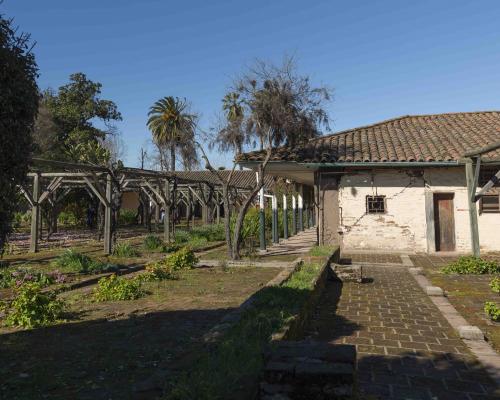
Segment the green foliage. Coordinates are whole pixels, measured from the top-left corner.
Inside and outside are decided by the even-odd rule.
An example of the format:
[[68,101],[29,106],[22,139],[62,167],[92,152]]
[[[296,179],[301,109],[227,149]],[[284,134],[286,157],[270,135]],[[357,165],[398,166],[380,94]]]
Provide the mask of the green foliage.
[[146,249],[153,250],[157,249],[161,247],[163,243],[161,239],[157,236],[153,235],[149,235],[145,237],[144,242],[143,244]]
[[12,22],[0,14],[0,148],[0,255],[2,254],[8,235],[12,229],[13,214],[21,203],[17,186],[25,181],[32,147],[32,139],[31,134],[38,108],[39,91],[36,82],[38,68],[35,61],[34,54],[30,50],[31,46],[29,35],[19,34],[17,28],[12,26]]
[[490,283],[490,286],[493,292],[498,293],[500,293],[500,277],[494,277]]
[[495,274],[500,273],[500,264],[493,261],[489,261],[479,258],[471,256],[464,256],[442,268],[442,272],[446,274],[456,273],[457,274]]
[[94,126],[94,121],[99,120],[109,127],[112,121],[122,120],[114,102],[100,98],[102,84],[90,80],[82,73],[71,74],[69,83],[60,87],[56,93],[50,90],[44,92],[42,98],[42,105],[48,114],[44,117],[47,121],[35,130],[35,137],[40,138],[56,132],[53,139],[45,150],[44,157],[97,164],[104,164],[108,162],[110,157],[110,151],[102,145],[102,140],[114,129],[103,130]]
[[25,328],[32,328],[47,325],[55,322],[60,318],[64,308],[64,303],[58,298],[54,292],[48,292],[42,293],[41,284],[30,282],[19,286],[16,290],[16,296],[10,305],[7,311],[6,324],[10,326],[19,326]]
[[191,235],[188,231],[182,230],[176,230],[175,235],[175,242],[181,244],[185,243],[189,241],[191,237]]
[[117,265],[104,263],[94,260],[88,256],[74,251],[69,248],[56,258],[53,263],[57,267],[65,271],[88,274],[95,273],[99,273],[115,271],[118,269]]
[[184,247],[179,250],[167,256],[165,260],[165,264],[171,267],[173,271],[177,271],[186,269],[190,269],[194,267],[198,261],[198,259],[195,255],[193,251],[188,247]]
[[104,277],[99,280],[97,288],[94,289],[93,294],[94,300],[98,302],[107,301],[111,301],[134,300],[142,297],[145,293],[141,286],[141,279],[129,279],[118,277],[114,274],[113,274],[108,277]]
[[237,394],[241,394],[241,382],[256,381],[263,367],[263,350],[268,346],[272,334],[278,331],[297,313],[307,300],[313,287],[313,281],[318,276],[320,269],[319,264],[306,264],[293,274],[290,279],[278,287],[268,287],[263,289],[256,294],[253,306],[244,312],[239,322],[231,328],[222,338],[214,349],[201,355],[193,369],[169,384],[166,400],[180,400],[197,399],[204,400],[226,398],[239,398]]
[[191,238],[201,237],[206,239],[207,241],[212,242],[217,241],[221,241],[225,240],[224,226],[221,224],[213,224],[209,225],[204,225],[200,227],[196,227],[191,230],[190,233]]
[[118,219],[118,223],[121,225],[131,225],[136,223],[137,221],[136,217],[137,217],[136,213],[132,210],[124,209],[120,211]]
[[135,249],[134,249],[130,243],[123,242],[121,243],[117,243],[114,247],[113,251],[113,255],[117,257],[135,257],[139,256],[139,252]]
[[179,279],[179,275],[177,271],[174,270],[172,265],[165,259],[155,262],[146,265],[146,271],[140,275],[140,279],[147,281],[151,281],[174,280]]
[[333,252],[334,248],[332,246],[320,245],[322,246],[315,245],[310,249],[309,254],[312,256],[330,256]]
[[58,223],[69,226],[75,226],[79,225],[79,221],[76,215],[71,211],[63,211],[59,213],[58,218]]
[[500,308],[496,303],[492,302],[486,302],[484,306],[484,310],[485,312],[491,320],[496,322],[500,321]]

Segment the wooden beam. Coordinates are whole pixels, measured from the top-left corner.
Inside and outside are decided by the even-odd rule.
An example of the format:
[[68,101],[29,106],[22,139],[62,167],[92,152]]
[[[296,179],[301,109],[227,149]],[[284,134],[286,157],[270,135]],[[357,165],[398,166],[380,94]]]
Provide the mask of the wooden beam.
[[92,191],[99,199],[105,207],[109,207],[110,205],[105,196],[94,184],[88,177],[85,177],[83,178],[85,182]]
[[[164,223],[164,241],[167,243],[171,242],[170,241],[170,206],[169,202],[165,202]],[[165,187],[164,191],[166,196],[169,196],[170,192],[169,183],[168,179],[166,180],[165,181]]]
[[468,158],[483,154],[497,149],[500,148],[500,140],[489,145],[479,148],[472,150],[468,152],[464,153],[464,157]]
[[34,203],[34,201],[30,193],[21,185],[19,185],[19,188],[21,192],[25,197],[31,206],[33,207]]
[[60,186],[63,179],[63,177],[55,177],[50,183],[40,197],[38,202],[41,204],[50,194]]
[[474,197],[473,201],[476,202],[483,196],[494,186],[500,182],[500,169],[485,185],[476,195],[474,191],[473,193]]

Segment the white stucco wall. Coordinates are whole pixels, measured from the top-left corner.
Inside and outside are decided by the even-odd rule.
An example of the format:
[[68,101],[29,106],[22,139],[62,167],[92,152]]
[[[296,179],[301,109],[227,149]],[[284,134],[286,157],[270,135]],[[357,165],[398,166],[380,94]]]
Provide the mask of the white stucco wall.
[[[460,252],[469,252],[471,247],[466,185],[464,168],[426,169],[421,177],[404,170],[384,170],[360,171],[355,174],[344,175],[341,179],[339,191],[339,204],[341,208],[341,227],[343,231],[343,245],[345,250],[354,249],[367,249],[428,252],[425,192],[441,192],[454,193],[454,206],[456,250]],[[486,251],[500,251],[500,214],[484,214],[478,216],[481,250]],[[386,195],[387,212],[383,214],[366,214],[366,199],[367,195]]]

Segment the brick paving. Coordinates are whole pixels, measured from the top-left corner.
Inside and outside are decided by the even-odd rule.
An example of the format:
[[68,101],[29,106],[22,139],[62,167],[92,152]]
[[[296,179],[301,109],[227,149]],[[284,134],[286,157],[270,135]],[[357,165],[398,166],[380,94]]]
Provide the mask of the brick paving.
[[405,268],[394,266],[387,267],[368,266],[363,269],[367,282],[362,284],[333,282],[328,282],[305,335],[318,340],[356,345],[358,355],[358,381],[360,391],[370,399],[396,399],[459,400],[500,399],[500,393],[487,374],[434,305],[419,287]]
[[343,253],[342,256],[343,261],[347,262],[358,263],[369,263],[384,264],[388,263],[393,264],[403,264],[400,256],[396,254],[375,254],[353,253]]

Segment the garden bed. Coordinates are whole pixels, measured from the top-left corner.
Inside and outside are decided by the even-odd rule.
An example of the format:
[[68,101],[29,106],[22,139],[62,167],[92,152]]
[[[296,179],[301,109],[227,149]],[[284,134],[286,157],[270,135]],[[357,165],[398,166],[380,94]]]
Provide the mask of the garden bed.
[[[480,274],[444,274],[441,269],[457,258],[437,257],[422,255],[417,256],[412,256],[412,260],[416,266],[423,267],[426,275],[433,285],[441,287],[446,293],[449,300],[461,315],[467,320],[469,324],[477,326],[483,331],[487,339],[497,352],[500,352],[500,323],[491,321],[485,313],[484,308],[484,304],[489,301],[499,303],[499,295],[493,292],[489,284],[494,276],[490,274],[478,275]],[[500,261],[500,257],[489,256],[487,260]]]
[[237,307],[254,292],[279,273],[280,269],[264,268],[209,268],[184,271],[180,280],[145,283],[146,296],[136,300],[94,303],[90,300],[93,287],[80,288],[60,295],[70,304],[69,322],[24,332],[14,328],[0,328],[0,398],[16,399],[39,398],[64,399],[153,398],[160,393],[167,378],[183,367],[204,334],[226,314]]

